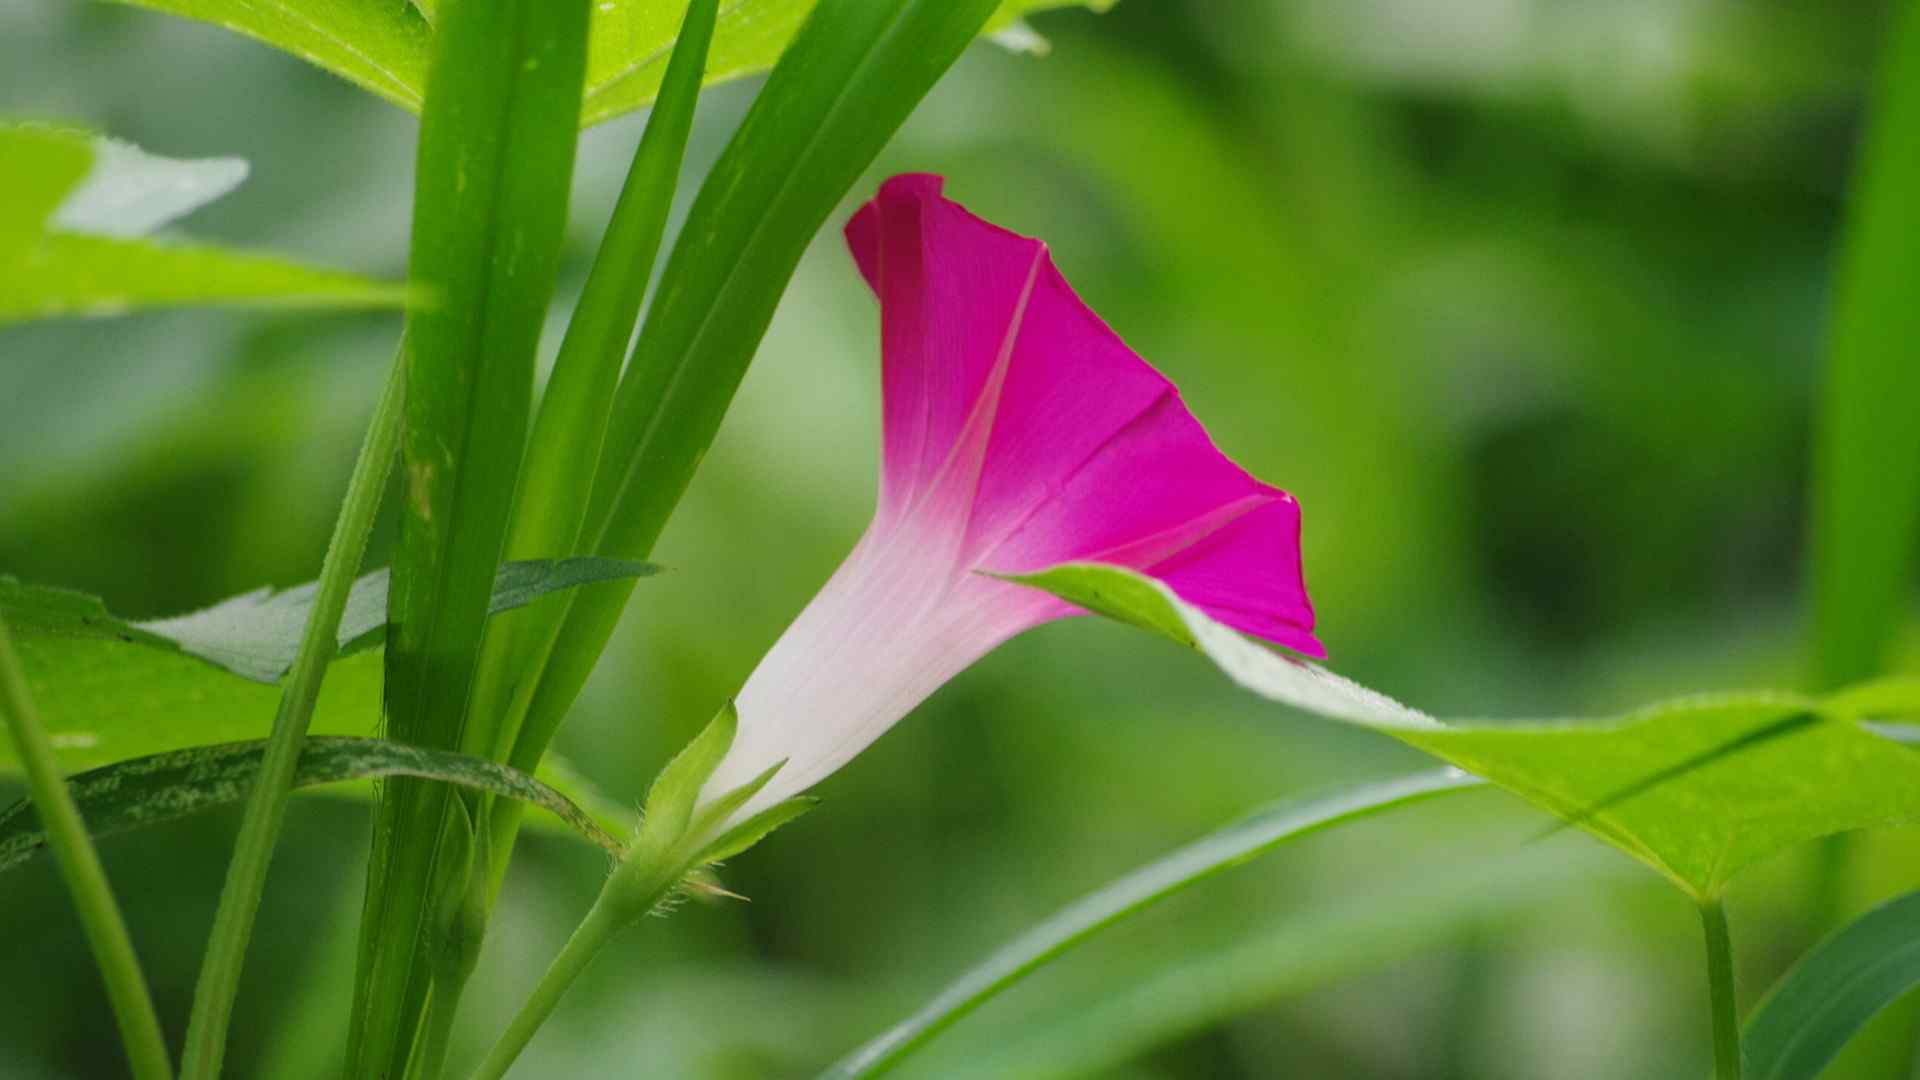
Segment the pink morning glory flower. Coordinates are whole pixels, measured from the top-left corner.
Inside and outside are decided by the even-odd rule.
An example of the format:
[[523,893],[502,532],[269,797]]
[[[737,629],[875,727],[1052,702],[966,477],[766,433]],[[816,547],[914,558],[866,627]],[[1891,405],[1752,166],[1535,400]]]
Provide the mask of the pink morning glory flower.
[[777,763],[787,763],[735,821],[804,791],[844,765],[945,682],[1006,640],[1028,628],[1082,611],[1050,595],[988,575],[1033,573],[1066,562],[1107,562],[1151,576],[1228,626],[1315,657],[1323,657],[1302,575],[1299,506],[1288,493],[1258,481],[1219,452],[1168,380],[1129,349],[1072,291],[1041,242],[993,226],[942,195],[938,176],[903,174],[888,181],[845,227],[853,257],[881,303],[883,455],[876,515],[852,553],[767,654],[736,699],[740,722],[735,742],[704,790],[709,798],[742,785]]

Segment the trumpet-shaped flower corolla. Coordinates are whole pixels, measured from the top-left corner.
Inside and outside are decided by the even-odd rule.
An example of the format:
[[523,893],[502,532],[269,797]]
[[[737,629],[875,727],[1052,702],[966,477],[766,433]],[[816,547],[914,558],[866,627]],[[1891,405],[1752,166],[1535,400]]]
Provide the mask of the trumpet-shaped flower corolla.
[[875,518],[848,558],[768,653],[739,694],[736,742],[703,791],[709,800],[785,763],[736,821],[805,790],[847,763],[941,685],[1006,640],[1028,628],[1081,611],[1051,595],[990,576],[1031,573],[1065,562],[1105,562],[1145,573],[1229,626],[1312,656],[1323,656],[1302,575],[1298,505],[1290,495],[1253,478],[1219,452],[1168,381],[1129,349],[1071,290],[1041,242],[992,226],[945,197],[937,176],[907,175],[891,179],[848,223],[845,239],[881,306],[883,457]]

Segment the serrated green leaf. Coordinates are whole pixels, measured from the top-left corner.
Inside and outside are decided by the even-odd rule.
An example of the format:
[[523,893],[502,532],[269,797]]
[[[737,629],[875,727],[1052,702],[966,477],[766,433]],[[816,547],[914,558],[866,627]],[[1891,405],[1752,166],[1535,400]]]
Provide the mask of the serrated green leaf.
[[[286,51],[414,112],[421,108],[433,29],[412,4],[399,0],[117,0],[123,3],[219,25]],[[594,6],[582,124],[595,123],[650,104],[659,91],[687,6],[686,0],[602,0]],[[756,73],[773,65],[814,7],[817,0],[733,0],[720,12],[705,81],[710,84]],[[997,32],[1035,11],[1074,6],[1105,10],[1114,0],[1005,0],[986,29]],[[424,2],[418,6],[431,14],[439,5]]]
[[[241,802],[259,767],[266,743],[255,740],[174,751],[125,761],[71,776],[69,782],[93,836],[106,836],[177,820],[209,809]],[[620,842],[592,815],[551,785],[504,765],[479,758],[374,739],[332,736],[308,739],[299,761],[293,786],[301,788],[386,777],[405,776],[446,783],[521,801],[544,809],[575,832],[617,857],[623,850]],[[0,873],[25,862],[46,843],[30,803],[23,801],[0,812]]]
[[[113,617],[97,597],[55,587],[28,585],[0,576],[0,611],[27,636],[89,637],[185,652],[247,679],[273,685],[285,675],[297,652],[300,635],[313,601],[315,584],[311,582],[279,591],[263,588],[235,596],[199,611],[160,619],[132,622]],[[660,568],[651,564],[583,557],[557,560],[529,560],[504,564],[497,570],[487,612],[497,614],[521,607],[543,596],[591,583],[656,574]],[[380,646],[385,640],[389,571],[383,568],[355,580],[338,633],[340,658]]]
[[1754,1080],[1815,1080],[1867,1021],[1920,985],[1920,893],[1909,893],[1872,910],[1819,943],[1796,963],[1755,1009],[1745,1027],[1741,1041],[1748,1074]]
[[432,30],[412,5],[404,0],[116,0],[121,3],[209,23],[261,41],[337,75],[411,111],[418,111],[423,100]]
[[147,154],[129,145],[76,130],[37,125],[0,125],[0,157],[7,165],[0,177],[0,323],[57,316],[111,314],[142,307],[231,302],[358,307],[399,306],[406,297],[404,288],[254,253],[143,238],[145,233],[225,193],[244,176],[245,164],[235,159],[177,161]]
[[[1270,699],[1322,716],[1372,727],[1474,773],[1603,838],[1666,876],[1696,900],[1716,898],[1738,871],[1787,847],[1843,831],[1920,820],[1920,756],[1862,726],[1858,702],[1873,699],[1883,710],[1910,681],[1826,699],[1783,693],[1718,694],[1683,698],[1607,720],[1444,724],[1316,666],[1269,650],[1220,625],[1155,580],[1110,565],[1070,564],[1009,580],[1046,590],[1089,610],[1157,631],[1203,652],[1239,685]],[[1805,715],[1819,722],[1789,723]]]
[[1128,874],[1049,917],[950,984],[915,1014],[847,1056],[821,1074],[821,1080],[848,1080],[883,1075],[926,1042],[1028,974],[1106,928],[1174,894],[1289,841],[1389,809],[1452,792],[1479,787],[1481,781],[1450,771],[1437,771],[1359,786],[1333,795],[1288,801],[1224,828]]

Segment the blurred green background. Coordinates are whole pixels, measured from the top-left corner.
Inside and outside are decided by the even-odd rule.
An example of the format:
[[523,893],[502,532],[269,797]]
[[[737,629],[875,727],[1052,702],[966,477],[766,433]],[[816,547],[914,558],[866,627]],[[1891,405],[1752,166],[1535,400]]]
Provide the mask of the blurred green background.
[[[1044,239],[1087,300],[1174,380],[1229,454],[1302,500],[1308,577],[1336,668],[1440,715],[1537,716],[1615,712],[1673,692],[1801,682],[1807,454],[1829,283],[1865,91],[1888,19],[1882,7],[1691,0],[1218,0],[1190,4],[1128,0],[1103,17],[1069,11],[1034,20],[1054,48],[1044,60],[977,46],[922,107],[857,194],[893,170],[945,172],[951,194],[989,218]],[[1420,767],[1411,751],[1237,694],[1201,659],[1120,627],[1080,619],[1029,633],[956,681],[822,790],[823,807],[727,869],[750,903],[687,907],[611,949],[541,1035],[516,1076],[804,1076],[905,1013],[979,955],[1083,891],[1271,799]],[[923,1076],[1502,1078],[1700,1077],[1710,1059],[1697,928],[1688,904],[1646,870],[1578,835],[1539,841],[1542,818],[1485,792],[1415,809],[1280,850],[1098,940],[949,1032],[908,1071]],[[129,617],[174,613],[253,587],[311,579],[397,331],[397,316],[198,311],[0,330],[0,573],[93,591]],[[627,803],[729,692],[851,545],[871,509],[878,425],[876,310],[832,230],[809,253],[717,445],[656,556],[674,572],[644,584],[560,746],[610,793]],[[282,54],[198,24],[70,0],[0,4],[0,112],[85,123],[169,156],[242,155],[250,182],[187,222],[196,235],[397,277],[404,271],[414,120]],[[281,1078],[337,1073],[368,818],[353,798],[302,798],[277,861],[236,1025],[235,1074]],[[0,1077],[107,1077],[122,1068],[108,1012],[53,867],[43,859],[0,887]],[[236,819],[225,813],[104,844],[170,1030],[181,1032]],[[483,1049],[595,893],[602,857],[562,838],[524,844],[464,1020],[464,1055]],[[1810,940],[1807,852],[1744,878],[1730,899],[1747,1002]],[[630,116],[585,136],[560,313],[578,287],[641,126]],[[1889,832],[1859,847],[1844,886],[1848,910],[1920,881],[1912,832]],[[705,169],[744,110],[752,84],[708,92],[689,168]]]

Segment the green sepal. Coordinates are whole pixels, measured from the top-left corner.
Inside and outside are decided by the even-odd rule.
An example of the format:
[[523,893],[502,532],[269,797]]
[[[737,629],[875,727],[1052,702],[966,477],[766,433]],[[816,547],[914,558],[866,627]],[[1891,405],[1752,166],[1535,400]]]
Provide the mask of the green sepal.
[[738,714],[733,702],[729,701],[720,710],[706,728],[662,769],[649,791],[635,848],[664,852],[679,844],[689,829],[700,791],[719,765],[733,742],[737,730]]
[[756,796],[787,763],[784,759],[767,769],[747,783],[721,794],[699,812],[697,817],[688,827],[686,831],[696,842],[724,823]]
[[704,849],[699,859],[701,865],[709,865],[723,861],[748,850],[777,829],[805,814],[816,806],[819,800],[809,796],[798,796],[779,803],[757,814],[726,832]]

